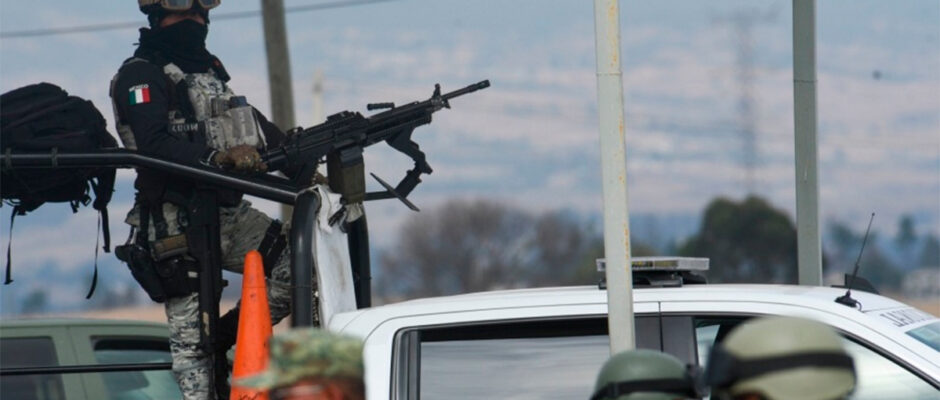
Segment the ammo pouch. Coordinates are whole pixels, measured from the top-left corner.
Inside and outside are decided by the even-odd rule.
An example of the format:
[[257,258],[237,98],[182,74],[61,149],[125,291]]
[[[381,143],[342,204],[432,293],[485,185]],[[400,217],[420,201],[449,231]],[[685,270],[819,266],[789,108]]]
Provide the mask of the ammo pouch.
[[212,99],[210,106],[211,117],[205,123],[205,137],[210,147],[221,150],[240,145],[247,145],[258,147],[264,144],[264,140],[259,123],[254,114],[254,109],[249,105],[243,96],[235,96],[227,100],[216,98]]
[[154,262],[148,251],[138,244],[126,244],[115,247],[114,251],[117,258],[126,263],[133,277],[140,285],[154,302],[163,303],[167,298],[159,275],[154,267]]
[[198,292],[199,287],[198,276],[198,263],[194,260],[182,256],[178,256],[156,262],[154,265],[156,273],[161,283],[162,289],[168,299],[185,296]]
[[[198,291],[198,265],[196,261],[182,255],[187,249],[169,249],[170,251],[158,253],[159,261],[155,260],[147,249],[137,244],[127,244],[115,247],[115,253],[119,259],[125,262],[136,280],[154,302],[162,303],[169,299],[188,295]],[[154,243],[155,250],[165,244],[165,241],[159,241]]]

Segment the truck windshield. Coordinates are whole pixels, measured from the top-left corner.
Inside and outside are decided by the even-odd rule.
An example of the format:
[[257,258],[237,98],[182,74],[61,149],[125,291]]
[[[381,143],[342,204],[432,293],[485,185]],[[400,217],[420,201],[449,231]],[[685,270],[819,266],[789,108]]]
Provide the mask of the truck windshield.
[[921,327],[910,330],[906,333],[910,336],[939,352],[940,352],[940,321],[936,321]]

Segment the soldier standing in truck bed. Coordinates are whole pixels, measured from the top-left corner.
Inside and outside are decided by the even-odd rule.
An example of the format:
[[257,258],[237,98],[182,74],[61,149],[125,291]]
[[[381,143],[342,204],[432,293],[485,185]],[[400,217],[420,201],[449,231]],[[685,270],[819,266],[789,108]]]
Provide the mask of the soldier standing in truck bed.
[[[110,86],[118,132],[125,147],[182,164],[202,164],[248,174],[265,172],[266,166],[261,160],[258,150],[279,145],[286,136],[228,86],[229,77],[220,61],[205,48],[209,22],[209,10],[219,5],[221,0],[138,0],[139,9],[148,16],[149,28],[140,28],[139,46],[132,57],[124,62]],[[147,169],[138,169],[136,202],[126,220],[137,232],[136,241],[149,251],[157,284],[146,285],[135,275],[154,300],[164,301],[170,332],[170,348],[173,360],[173,372],[185,399],[213,399],[215,388],[210,388],[211,358],[200,344],[198,293],[198,262],[188,250],[186,238],[188,219],[186,204],[193,196],[195,182]],[[264,257],[272,324],[290,314],[290,273],[286,242],[281,224],[255,209],[235,191],[219,190],[222,268],[241,273],[244,256],[248,250],[258,249]],[[238,313],[237,307],[220,318],[216,338],[216,357],[222,357],[235,341]],[[228,371],[217,371],[216,381],[225,383]]]

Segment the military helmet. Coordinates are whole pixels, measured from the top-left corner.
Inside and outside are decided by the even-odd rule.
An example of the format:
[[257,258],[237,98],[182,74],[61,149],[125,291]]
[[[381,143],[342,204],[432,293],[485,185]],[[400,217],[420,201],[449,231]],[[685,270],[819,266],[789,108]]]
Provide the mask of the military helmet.
[[360,339],[331,332],[316,328],[299,328],[275,335],[269,340],[270,360],[267,370],[259,374],[234,380],[235,386],[264,390],[291,385],[307,378],[319,378],[323,379],[342,378],[361,380],[364,374],[363,345]]
[[687,366],[673,356],[656,351],[640,349],[621,352],[611,357],[603,366],[598,375],[591,400],[673,400],[679,398],[701,398],[706,394],[699,383],[697,369],[691,366]]
[[187,11],[197,5],[203,9],[208,10],[218,6],[221,2],[221,0],[138,0],[138,4],[141,11],[147,14],[159,9],[172,12]]
[[768,399],[839,399],[851,394],[856,384],[856,378],[853,361],[843,348],[841,338],[833,329],[822,323],[807,319],[791,317],[768,317],[747,321],[732,331],[723,342],[713,347],[705,371],[705,383],[712,387],[713,394],[723,398],[747,394],[758,394]]
[[193,9],[200,13],[208,24],[208,11],[220,5],[222,0],[137,0],[140,11],[148,16],[148,20],[152,28],[157,28],[161,19],[169,13],[178,12],[184,12]]

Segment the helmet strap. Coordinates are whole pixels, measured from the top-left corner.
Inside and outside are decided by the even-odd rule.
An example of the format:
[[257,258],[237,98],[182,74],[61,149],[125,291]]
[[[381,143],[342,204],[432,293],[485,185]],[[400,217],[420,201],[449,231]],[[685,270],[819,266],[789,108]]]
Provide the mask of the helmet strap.
[[692,377],[688,376],[684,378],[674,378],[641,380],[618,382],[612,382],[599,389],[591,396],[590,400],[616,399],[621,396],[628,395],[638,392],[657,392],[681,394],[694,398],[701,398],[703,395],[695,383]]
[[709,360],[712,367],[711,374],[706,375],[706,381],[714,387],[724,387],[736,382],[754,378],[766,374],[801,368],[829,368],[846,370],[855,375],[854,362],[852,358],[846,354],[838,352],[814,352],[785,355],[757,359],[743,360],[732,355],[725,350],[712,349],[715,360],[725,358],[714,363]]

